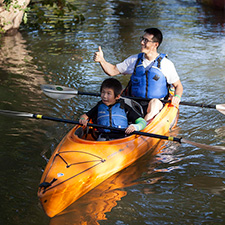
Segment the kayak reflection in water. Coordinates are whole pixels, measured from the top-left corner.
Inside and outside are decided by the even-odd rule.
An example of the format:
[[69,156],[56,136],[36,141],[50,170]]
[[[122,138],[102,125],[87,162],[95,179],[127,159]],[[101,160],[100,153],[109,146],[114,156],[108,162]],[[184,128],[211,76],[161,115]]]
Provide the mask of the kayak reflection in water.
[[[131,134],[134,131],[140,131],[146,127],[146,121],[131,107],[125,103],[124,99],[121,99],[120,96],[122,91],[122,87],[121,82],[114,78],[109,78],[104,80],[102,84],[100,89],[101,97],[101,101],[98,102],[97,105],[90,110],[85,114],[81,115],[79,122],[85,126],[87,126],[88,121],[91,120],[95,123],[100,125],[126,129],[124,135],[117,132],[113,132],[108,129],[98,129],[97,140],[108,140],[113,139],[120,138],[127,134]],[[129,125],[130,121],[132,123]]]

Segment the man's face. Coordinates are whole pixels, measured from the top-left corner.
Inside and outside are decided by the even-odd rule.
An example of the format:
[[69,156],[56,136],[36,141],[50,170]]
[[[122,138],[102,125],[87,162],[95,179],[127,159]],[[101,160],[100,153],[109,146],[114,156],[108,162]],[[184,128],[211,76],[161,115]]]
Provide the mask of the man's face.
[[151,34],[146,33],[142,36],[141,41],[141,52],[146,53],[146,54],[149,53],[154,52],[156,51],[158,46],[158,42],[155,42],[152,40],[154,36]]

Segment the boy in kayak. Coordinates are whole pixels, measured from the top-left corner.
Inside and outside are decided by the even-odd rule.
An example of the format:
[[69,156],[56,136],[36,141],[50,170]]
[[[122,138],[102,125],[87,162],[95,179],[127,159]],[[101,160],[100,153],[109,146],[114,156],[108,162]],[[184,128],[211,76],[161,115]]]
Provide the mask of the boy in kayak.
[[[122,87],[121,82],[114,78],[109,78],[104,80],[102,84],[100,89],[101,97],[101,101],[98,102],[96,106],[87,112],[87,113],[82,115],[79,120],[79,123],[87,127],[87,124],[90,119],[95,123],[100,125],[126,129],[125,133],[130,134],[134,131],[138,131],[144,129],[146,126],[146,121],[134,110],[130,106],[125,103],[123,99],[119,98],[122,91]],[[103,138],[110,139],[121,138],[121,134],[117,132],[112,132],[108,129],[98,129],[99,133],[99,139]],[[130,121],[132,124],[129,125]]]
[[178,107],[183,91],[183,87],[180,81],[180,79],[176,71],[174,64],[167,58],[165,54],[158,53],[158,48],[163,40],[163,36],[160,30],[156,28],[149,28],[144,31],[144,35],[140,38],[141,48],[141,53],[131,56],[126,59],[122,62],[114,65],[106,61],[104,57],[103,52],[99,45],[99,51],[94,53],[94,61],[99,62],[102,68],[106,74],[110,76],[114,76],[120,74],[132,74],[130,80],[128,87],[128,91],[127,95],[136,97],[147,98],[152,100],[148,103],[145,101],[140,101],[140,103],[143,107],[145,114],[145,120],[148,121],[151,119],[162,109],[163,105],[160,99],[168,98],[168,88],[170,84],[175,88],[175,92],[173,97],[171,98],[171,102],[174,106]]

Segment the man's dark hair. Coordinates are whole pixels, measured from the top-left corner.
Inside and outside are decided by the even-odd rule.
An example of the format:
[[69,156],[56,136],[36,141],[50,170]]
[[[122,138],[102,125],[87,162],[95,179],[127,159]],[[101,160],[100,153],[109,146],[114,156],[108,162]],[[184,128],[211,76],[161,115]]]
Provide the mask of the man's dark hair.
[[121,94],[122,90],[122,85],[119,80],[118,80],[114,78],[107,78],[109,79],[104,80],[102,84],[101,85],[100,92],[102,92],[102,89],[105,88],[109,88],[113,90],[114,92],[115,97],[116,97]]
[[149,29],[145,29],[144,33],[145,32],[149,34],[154,36],[153,37],[152,40],[159,43],[159,44],[158,48],[162,42],[163,38],[162,32],[158,29],[156,28],[147,28]]

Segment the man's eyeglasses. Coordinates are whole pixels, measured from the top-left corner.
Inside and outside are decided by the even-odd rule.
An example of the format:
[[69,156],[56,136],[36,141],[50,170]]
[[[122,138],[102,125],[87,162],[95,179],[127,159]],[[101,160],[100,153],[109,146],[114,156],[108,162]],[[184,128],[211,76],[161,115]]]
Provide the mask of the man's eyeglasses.
[[146,38],[142,36],[141,38],[140,36],[140,41],[142,42],[143,40],[146,45],[148,42],[152,42],[152,43],[156,41],[149,40]]

